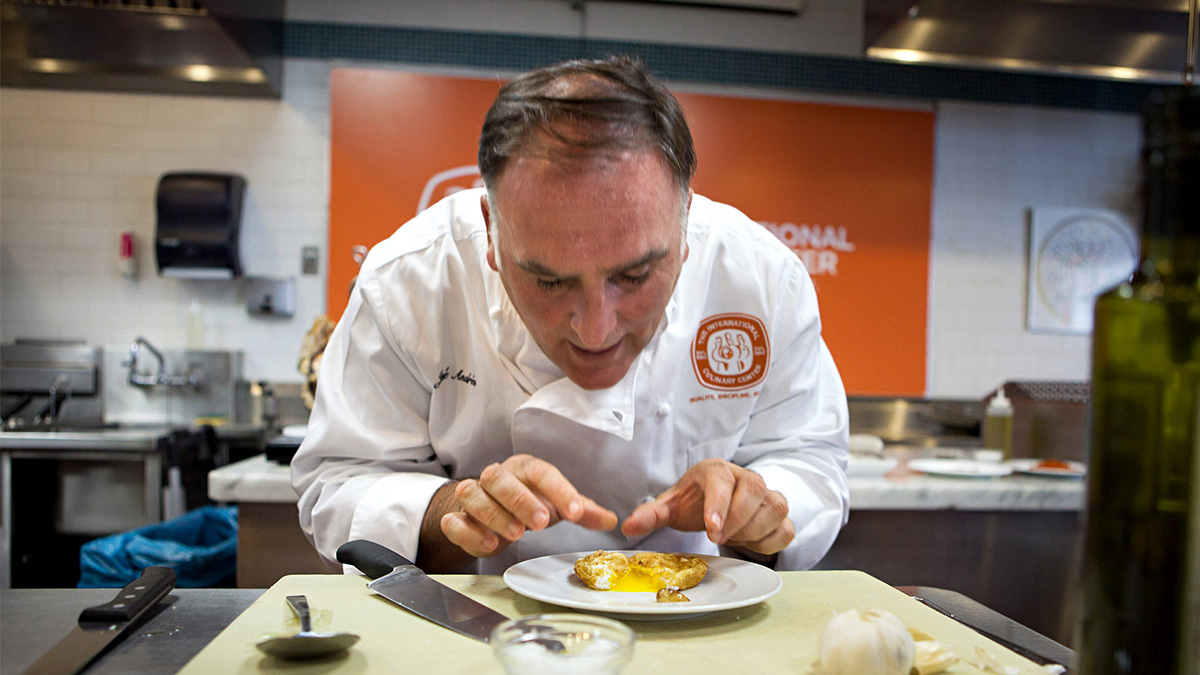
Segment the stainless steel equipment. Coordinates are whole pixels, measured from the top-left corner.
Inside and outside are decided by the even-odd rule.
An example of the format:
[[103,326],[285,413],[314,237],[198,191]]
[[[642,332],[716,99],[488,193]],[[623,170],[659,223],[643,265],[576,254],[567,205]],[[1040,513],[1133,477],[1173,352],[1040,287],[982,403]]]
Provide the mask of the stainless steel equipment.
[[128,345],[110,345],[103,348],[102,369],[110,376],[103,378],[104,422],[119,425],[157,425],[176,426],[193,425],[198,418],[217,418],[232,422],[237,418],[237,393],[241,378],[243,354],[236,351],[159,349],[140,337]]
[[983,413],[983,402],[970,400],[866,397],[850,397],[848,401],[850,432],[879,436],[889,445],[915,446],[922,448],[935,448],[943,446],[959,448],[971,448],[980,446],[979,432]]
[[[189,366],[188,370],[183,374],[173,376],[168,374],[162,353],[142,337],[137,337],[130,347],[130,358],[128,364],[128,383],[135,386],[149,387],[160,385],[171,387],[180,386],[186,386],[198,390],[200,383],[200,378],[194,367]],[[148,350],[157,361],[157,370],[152,374],[139,372],[138,358],[142,348]]]
[[899,61],[1110,78],[1176,83],[1184,70],[1186,57],[1193,52],[1189,34],[1190,0],[907,0],[866,0],[864,8],[864,41],[868,58]]
[[6,430],[53,430],[103,427],[100,392],[99,350],[81,341],[20,339],[11,344],[0,346],[0,398],[3,410],[0,420]]
[[[78,342],[24,340],[0,347],[0,384],[6,421],[0,428],[0,587],[68,583],[78,575],[78,547],[88,539],[157,522],[164,517],[164,505],[187,503],[194,484],[203,480],[214,451],[220,457],[237,438],[258,447],[258,429],[226,425],[218,432],[196,426],[217,418],[235,423],[242,361],[241,352],[158,349],[143,337],[130,342],[101,349]],[[215,441],[216,433],[224,433],[225,442]],[[192,437],[204,432],[204,444]]]
[[40,0],[4,0],[0,2],[4,47],[0,68],[0,81],[6,86],[65,88],[202,95],[277,98],[281,97],[284,0],[203,0],[78,0],[51,2]]
[[1089,383],[1078,381],[1010,381],[1003,385],[1006,396],[1013,402],[1013,456],[1020,458],[1055,459],[1081,461],[1086,460],[1087,418],[1090,390]]

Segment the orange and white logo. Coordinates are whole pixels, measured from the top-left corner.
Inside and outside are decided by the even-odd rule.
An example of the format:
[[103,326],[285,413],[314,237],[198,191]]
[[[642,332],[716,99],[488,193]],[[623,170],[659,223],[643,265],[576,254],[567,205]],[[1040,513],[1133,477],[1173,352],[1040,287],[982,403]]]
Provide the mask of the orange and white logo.
[[693,345],[692,359],[695,372],[701,384],[712,389],[732,391],[750,388],[761,382],[767,373],[770,355],[769,342],[763,322],[757,317],[743,314],[727,313],[706,318],[700,324]]
[[464,189],[483,187],[484,185],[477,165],[466,165],[442,171],[437,173],[427,181],[420,196],[416,212],[419,213],[441,199]]

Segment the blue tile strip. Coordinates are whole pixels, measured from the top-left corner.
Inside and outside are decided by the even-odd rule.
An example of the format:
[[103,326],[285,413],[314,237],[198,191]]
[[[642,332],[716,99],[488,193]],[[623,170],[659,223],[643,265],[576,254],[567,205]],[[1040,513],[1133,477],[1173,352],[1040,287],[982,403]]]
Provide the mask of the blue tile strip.
[[284,56],[291,58],[360,60],[505,70],[523,70],[571,58],[590,58],[616,53],[638,54],[665,81],[760,87],[828,94],[864,95],[922,100],[946,99],[1126,112],[1136,112],[1156,85],[1146,83],[982,69],[906,64],[870,60],[761,51],[586,39],[292,21],[285,24]]

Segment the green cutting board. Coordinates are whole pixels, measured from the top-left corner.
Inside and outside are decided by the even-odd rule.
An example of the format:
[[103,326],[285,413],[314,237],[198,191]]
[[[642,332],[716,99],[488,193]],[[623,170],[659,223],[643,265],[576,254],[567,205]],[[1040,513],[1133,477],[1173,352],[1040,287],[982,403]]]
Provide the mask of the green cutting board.
[[[488,645],[450,631],[406,611],[368,590],[366,577],[342,575],[292,575],[279,580],[184,667],[184,674],[288,672],[309,673],[503,673]],[[679,621],[627,621],[637,634],[633,659],[623,672],[631,675],[694,673],[809,673],[816,658],[819,633],[833,614],[853,608],[863,611],[878,608],[894,612],[909,628],[919,628],[951,647],[962,660],[948,671],[951,675],[996,675],[970,664],[976,647],[990,654],[1003,666],[1016,667],[1018,675],[1045,675],[1045,670],[865,573],[852,571],[782,572],[783,586],[778,594],[759,604]],[[259,652],[254,644],[267,637],[297,632],[298,625],[283,599],[290,594],[306,594],[314,613],[314,630],[357,633],[362,639],[347,653],[310,662],[284,662]],[[507,587],[500,576],[434,575],[435,579],[508,616],[574,611],[519,596]]]

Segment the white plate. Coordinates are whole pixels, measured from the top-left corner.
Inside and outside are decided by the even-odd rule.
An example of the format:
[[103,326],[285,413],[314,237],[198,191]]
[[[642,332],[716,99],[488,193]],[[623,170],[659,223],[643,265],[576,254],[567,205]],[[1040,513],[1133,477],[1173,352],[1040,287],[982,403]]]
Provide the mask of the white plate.
[[910,460],[907,466],[913,470],[932,475],[961,478],[988,478],[1004,476],[1012,473],[1013,469],[1009,466],[1000,463],[963,459],[947,459],[927,458]]
[[874,457],[863,457],[851,454],[848,461],[847,475],[856,476],[881,476],[885,474],[897,465],[898,461],[894,458]]
[[[691,602],[657,603],[653,592],[636,593],[592,590],[574,575],[574,562],[591,551],[539,557],[516,564],[504,572],[503,579],[510,589],[523,596],[548,603],[625,620],[673,620],[694,618],[717,611],[744,607],[764,601],[777,593],[782,588],[782,579],[775,571],[762,565],[730,558],[702,555],[708,565],[707,574],[700,584],[683,592]],[[635,551],[619,551],[628,555]]]
[[1068,461],[1069,468],[1039,467],[1038,464],[1044,460],[1030,459],[1021,459],[1019,460],[1011,460],[1007,463],[1015,472],[1025,474],[1044,477],[1075,479],[1082,478],[1086,473],[1086,465],[1080,462]]

